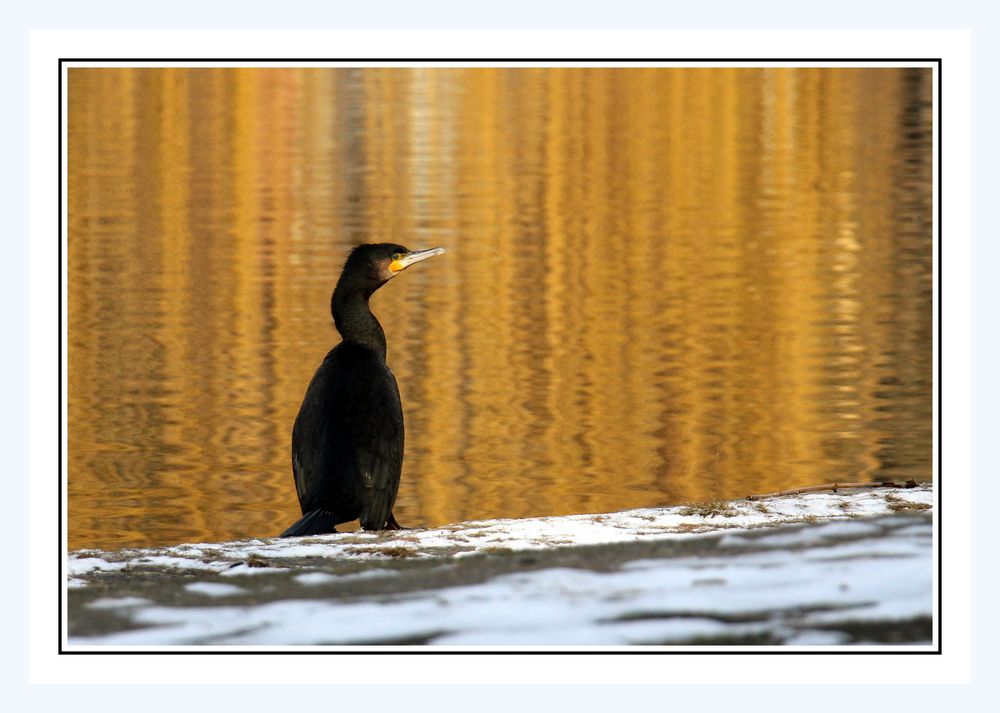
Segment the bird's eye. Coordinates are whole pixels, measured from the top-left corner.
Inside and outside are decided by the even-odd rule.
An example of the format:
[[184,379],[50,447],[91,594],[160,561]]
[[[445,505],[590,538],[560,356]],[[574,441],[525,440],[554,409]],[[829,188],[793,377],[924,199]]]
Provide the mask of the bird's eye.
[[403,253],[397,252],[396,252],[391,255],[391,257],[393,261],[397,261],[401,259],[403,257]]

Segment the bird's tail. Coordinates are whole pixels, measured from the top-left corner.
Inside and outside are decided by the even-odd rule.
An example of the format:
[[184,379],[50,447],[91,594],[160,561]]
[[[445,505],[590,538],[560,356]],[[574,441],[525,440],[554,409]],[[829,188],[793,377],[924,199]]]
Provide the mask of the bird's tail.
[[335,515],[325,510],[316,509],[307,513],[282,533],[279,537],[290,537],[332,533],[336,532],[335,526],[337,522]]

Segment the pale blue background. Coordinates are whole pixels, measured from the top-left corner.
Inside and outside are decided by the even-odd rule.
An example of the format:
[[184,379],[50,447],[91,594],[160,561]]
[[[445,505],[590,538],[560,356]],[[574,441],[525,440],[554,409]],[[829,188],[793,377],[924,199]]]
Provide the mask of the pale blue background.
[[[775,2],[649,3],[636,1],[547,3],[537,0],[505,0],[500,3],[443,1],[341,2],[172,0],[166,3],[75,1],[5,3],[0,43],[5,104],[2,112],[4,228],[0,266],[4,336],[0,362],[3,384],[2,434],[7,488],[2,520],[6,537],[3,597],[3,691],[12,710],[133,711],[267,710],[282,713],[298,710],[460,711],[537,710],[568,711],[695,710],[922,711],[928,710],[979,711],[996,704],[996,604],[998,584],[994,522],[1000,464],[993,446],[1000,424],[996,413],[998,349],[1000,238],[996,213],[997,108],[999,22],[987,3],[954,1],[943,4],[841,0],[835,3]],[[970,687],[736,687],[490,687],[381,687],[377,689],[298,687],[28,687],[26,645],[27,421],[27,62],[29,29],[134,29],[435,28],[679,29],[683,28],[974,29],[973,200],[981,209],[974,214],[973,259],[973,440],[981,446],[974,450],[974,685]],[[717,657],[705,657],[705,667],[740,666]],[[545,667],[546,658],[530,658],[517,665]],[[945,285],[945,297],[968,285]],[[247,667],[263,666],[261,659],[246,657]],[[944,257],[948,260],[946,214]],[[780,668],[782,657],[770,659]],[[444,669],[450,658],[439,657]]]

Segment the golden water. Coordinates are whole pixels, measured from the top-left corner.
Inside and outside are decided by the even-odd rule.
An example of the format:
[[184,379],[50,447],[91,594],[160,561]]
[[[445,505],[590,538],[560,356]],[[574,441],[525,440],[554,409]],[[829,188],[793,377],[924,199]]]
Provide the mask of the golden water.
[[449,253],[415,267],[377,293],[372,306],[383,324],[406,415],[406,456],[396,515],[405,526],[428,526],[467,519],[582,513],[726,498],[836,480],[931,477],[931,142],[930,69],[488,69],[75,69],[68,70],[69,540],[70,548],[161,544],[274,535],[298,517],[289,456],[291,425],[312,372],[335,342],[328,302],[347,249],[359,241],[394,241],[415,248],[442,245]]

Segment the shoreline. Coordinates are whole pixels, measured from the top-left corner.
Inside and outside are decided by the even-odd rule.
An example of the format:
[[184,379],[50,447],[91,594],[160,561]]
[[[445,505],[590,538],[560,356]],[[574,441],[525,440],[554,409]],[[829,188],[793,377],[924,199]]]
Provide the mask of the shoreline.
[[470,522],[429,529],[379,533],[356,532],[287,539],[272,538],[114,551],[85,550],[72,553],[68,562],[69,648],[84,650],[123,646],[342,645],[351,647],[425,645],[770,645],[837,646],[847,644],[930,645],[932,636],[931,486],[906,489],[882,488],[856,492],[818,493],[588,515]]

